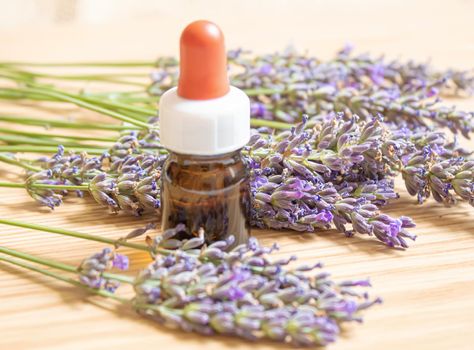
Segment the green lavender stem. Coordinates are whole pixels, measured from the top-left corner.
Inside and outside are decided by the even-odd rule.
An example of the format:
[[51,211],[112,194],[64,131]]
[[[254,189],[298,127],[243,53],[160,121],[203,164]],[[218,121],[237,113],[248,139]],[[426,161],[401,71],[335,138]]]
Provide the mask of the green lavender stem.
[[113,101],[109,101],[105,99],[65,92],[34,81],[34,74],[20,71],[12,71],[2,72],[0,69],[0,76],[27,85],[27,88],[21,89],[4,89],[2,92],[3,96],[8,96],[8,92],[10,92],[12,98],[25,98],[25,94],[31,98],[39,100],[45,99],[49,101],[62,101],[71,102],[82,107],[90,109],[91,104],[94,104],[99,107],[110,108],[116,111],[121,110],[138,113],[145,116],[156,115],[156,109],[146,109],[142,107],[132,105]]
[[58,75],[45,73],[41,73],[22,70],[16,67],[0,65],[0,75],[9,78],[20,79],[24,82],[33,82],[38,78],[44,78],[52,80],[67,80],[71,81],[78,80],[92,80],[100,82],[113,83],[127,85],[131,85],[143,87],[147,87],[147,84],[135,81],[125,80],[122,78],[129,77],[144,77],[144,74],[131,73],[129,74],[119,74],[115,73],[109,74],[100,74]]
[[293,124],[275,121],[266,120],[262,119],[258,119],[252,118],[251,121],[251,126],[256,127],[268,127],[276,129],[285,130],[290,129],[293,125]]
[[47,62],[43,63],[37,62],[8,61],[7,61],[5,62],[0,62],[0,66],[20,66],[43,67],[154,67],[157,62],[151,61],[138,61],[116,62],[59,62],[55,63]]
[[43,138],[22,136],[14,135],[0,135],[0,140],[9,144],[24,144],[29,145],[52,146],[56,146],[56,147],[60,144],[66,147],[70,147],[93,148],[98,148],[101,146],[94,145],[90,145],[77,142],[66,141],[62,140],[62,141],[46,138],[48,139]]
[[113,73],[91,74],[69,74],[63,75],[51,74],[32,72],[28,71],[28,73],[36,77],[41,77],[54,79],[65,80],[95,80],[120,78],[124,77],[141,78],[147,78],[150,74],[147,72],[129,72]]
[[7,256],[0,256],[0,261],[2,261],[30,270],[61,281],[86,290],[91,293],[99,295],[103,297],[109,298],[113,299],[122,303],[130,303],[130,300],[116,295],[105,290],[101,289],[96,289],[90,288],[84,285],[72,278],[63,276],[51,271],[11,258]]
[[4,128],[0,127],[0,133],[10,134],[17,135],[25,136],[35,138],[55,138],[76,140],[83,141],[88,141],[111,142],[116,142],[117,138],[115,137],[108,137],[86,136],[69,135],[50,133],[42,133],[34,132],[19,130]]
[[0,115],[0,121],[10,123],[30,125],[42,126],[46,128],[52,127],[74,129],[80,129],[103,130],[121,131],[128,130],[140,130],[143,128],[133,125],[122,125],[104,124],[85,122],[72,122],[68,121],[38,118],[30,118],[19,116],[12,116]]
[[259,88],[255,89],[243,89],[244,92],[249,96],[268,95],[270,95],[278,93],[282,94],[283,93],[287,93],[288,91],[278,89],[262,88]]
[[53,268],[67,272],[77,273],[77,268],[73,266],[54,261],[47,259],[40,258],[29,254],[20,252],[15,250],[0,246],[0,253],[12,256],[25,260],[36,263]]
[[103,98],[105,98],[112,101],[119,101],[125,103],[139,103],[147,105],[155,110],[158,102],[159,102],[159,96],[139,96],[133,97],[135,96],[119,95],[114,95],[113,93],[109,93],[101,96],[99,96],[95,94],[84,94],[87,96]]
[[41,169],[25,163],[15,159],[7,156],[3,154],[0,154],[0,161],[6,163],[24,168],[24,169],[32,171],[37,172],[41,171]]
[[[18,152],[41,153],[56,153],[58,149],[57,147],[49,146],[40,146],[18,145],[0,145],[0,152]],[[74,149],[67,147],[65,149],[66,152],[70,151],[75,152],[86,152],[91,155],[102,155],[107,149],[100,149],[81,147],[75,147]]]
[[91,74],[68,74],[62,75],[45,73],[41,73],[22,70],[15,68],[14,71],[23,73],[30,76],[35,77],[47,78],[63,80],[97,80],[113,78],[131,77],[146,78],[149,74],[146,72],[131,72],[113,73]]
[[52,184],[32,183],[27,185],[25,184],[20,183],[0,182],[0,187],[17,188],[32,188],[41,189],[64,190],[88,190],[89,188],[88,184],[76,185],[58,185]]
[[[78,272],[77,268],[71,265],[66,264],[52,260],[39,257],[25,253],[15,250],[0,246],[0,253],[1,253],[32,262],[36,263],[53,268],[67,272],[76,273]],[[134,279],[130,277],[122,275],[104,272],[102,273],[105,278],[116,280],[120,282],[132,284]]]
[[[19,227],[67,236],[99,242],[109,244],[115,247],[122,246],[154,254],[167,255],[176,251],[157,247],[152,250],[149,246],[141,244],[129,242],[125,239],[121,238],[116,240],[100,236],[78,232],[77,231],[55,228],[47,226],[28,223],[5,219],[0,219],[0,224],[11,226]],[[256,266],[252,266],[251,269],[256,272],[260,272],[262,271],[261,267]],[[104,277],[108,277],[114,279],[115,274],[108,274],[104,273]],[[211,258],[204,257],[203,261],[211,262],[215,261]],[[2,247],[0,247],[0,254],[1,252]],[[26,255],[24,252],[20,254]]]
[[72,97],[79,98],[84,101],[91,103],[94,103],[108,107],[114,108],[137,113],[147,117],[151,116],[156,115],[157,111],[156,109],[148,108],[143,107],[134,105],[128,103],[124,103],[102,98],[84,95],[65,94]]
[[[83,233],[71,230],[56,228],[40,225],[22,222],[11,220],[4,219],[0,219],[0,224],[25,228],[40,231],[52,233],[83,239],[109,244],[113,246],[122,246],[143,251],[150,252],[150,248],[146,245],[142,244],[128,242],[123,240],[117,240],[85,233]],[[165,254],[169,253],[165,250],[161,249],[158,253]]]
[[76,96],[69,95],[59,91],[51,89],[47,89],[43,87],[40,88],[34,87],[19,89],[8,88],[10,89],[3,89],[1,96],[6,97],[16,97],[20,96],[29,97],[30,94],[49,97],[61,102],[70,102],[80,107],[106,115],[111,117],[146,129],[150,128],[151,125],[139,120],[131,118],[125,115],[98,105],[93,103],[90,103],[81,99]]
[[85,91],[81,91],[81,94],[85,96],[100,97],[104,97],[112,99],[114,98],[125,97],[133,97],[139,95],[146,95],[143,97],[148,97],[146,90],[143,90],[139,89],[141,90],[123,91],[113,91],[97,92]]
[[[133,301],[127,298],[121,297],[115,294],[103,289],[97,289],[91,288],[83,284],[72,278],[63,276],[52,271],[47,270],[24,262],[19,260],[13,259],[7,256],[0,256],[0,261],[2,261],[44,275],[80,288],[89,292],[96,295],[114,300],[124,304],[131,305]],[[155,310],[159,312],[165,311],[169,313],[174,313],[178,315],[182,314],[182,310],[177,309],[173,309],[162,305],[144,304],[133,304],[137,308],[148,309]]]
[[133,81],[128,80],[120,79],[120,77],[146,77],[146,74],[135,75],[137,74],[104,74],[92,75],[94,74],[86,75],[58,75],[38,73],[30,73],[32,79],[40,78],[44,78],[54,80],[66,80],[71,81],[78,80],[82,81],[84,80],[89,81],[93,80],[95,82],[111,83],[125,85],[145,87],[149,84]]

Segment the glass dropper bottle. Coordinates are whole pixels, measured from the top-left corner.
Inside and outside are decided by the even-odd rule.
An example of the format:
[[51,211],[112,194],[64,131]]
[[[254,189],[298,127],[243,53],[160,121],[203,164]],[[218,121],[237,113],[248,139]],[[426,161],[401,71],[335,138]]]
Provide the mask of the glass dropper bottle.
[[186,238],[197,235],[200,229],[204,229],[206,242],[211,243],[234,234],[237,244],[246,242],[250,234],[249,218],[250,214],[250,191],[248,170],[241,154],[241,149],[249,142],[250,132],[250,106],[249,99],[243,91],[229,85],[227,70],[227,60],[222,31],[212,22],[201,20],[189,24],[183,31],[180,41],[180,74],[178,86],[167,91],[160,99],[159,113],[161,144],[171,152],[163,168],[161,192],[162,204],[162,229],[172,228],[181,223],[185,225],[187,230],[181,237]]

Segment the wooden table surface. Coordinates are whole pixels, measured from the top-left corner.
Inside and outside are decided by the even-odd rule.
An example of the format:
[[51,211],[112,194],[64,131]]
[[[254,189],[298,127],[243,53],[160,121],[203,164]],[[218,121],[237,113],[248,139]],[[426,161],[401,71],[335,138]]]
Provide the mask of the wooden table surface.
[[[211,1],[185,1],[159,4],[148,11],[130,11],[130,16],[101,21],[75,21],[63,24],[31,23],[18,27],[0,27],[0,60],[54,61],[152,59],[160,54],[176,54],[179,31],[190,20],[207,17],[222,25],[230,47],[242,46],[262,52],[278,50],[290,44],[326,58],[349,40],[360,50],[387,53],[387,57],[425,59],[431,57],[436,66],[474,67],[474,30],[472,26],[473,2],[464,1],[438,2],[363,1],[359,2],[285,1],[237,1],[223,2]],[[254,235],[267,244],[276,241],[281,245],[281,255],[296,254],[305,262],[322,260],[336,279],[370,276],[374,287],[371,293],[384,297],[384,304],[367,311],[364,324],[348,326],[340,341],[329,349],[472,349],[474,345],[474,210],[466,204],[447,209],[431,200],[419,207],[399,183],[402,198],[386,208],[389,215],[411,215],[419,225],[414,231],[419,237],[407,251],[391,250],[373,240],[357,237],[349,239],[334,231],[301,234],[293,232],[254,231]],[[2,263],[0,267],[0,349],[164,349],[269,349],[286,347],[272,343],[253,343],[222,337],[206,337],[166,329],[140,317],[131,310],[86,294],[61,283]],[[150,219],[110,214],[90,199],[69,198],[55,211],[36,206],[22,189],[0,189],[0,217],[66,228],[117,238]],[[101,244],[1,225],[1,245],[74,264],[101,248]],[[97,118],[99,116],[68,107],[37,111],[28,107],[1,103],[0,113],[22,112],[41,117],[50,114]],[[0,181],[18,181],[18,169],[0,164]],[[133,272],[142,267],[149,261],[146,254],[131,252]],[[474,98],[452,101],[465,109],[474,109]],[[474,147],[474,142],[462,141],[469,147]]]

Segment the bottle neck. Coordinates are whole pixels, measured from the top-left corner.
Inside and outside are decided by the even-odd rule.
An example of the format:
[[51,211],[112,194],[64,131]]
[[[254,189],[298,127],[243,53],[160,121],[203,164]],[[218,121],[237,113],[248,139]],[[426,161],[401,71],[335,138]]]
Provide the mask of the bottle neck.
[[222,154],[212,155],[203,155],[185,154],[173,152],[170,152],[170,156],[180,161],[184,161],[201,162],[205,163],[212,162],[217,162],[228,159],[241,159],[241,149],[240,149]]

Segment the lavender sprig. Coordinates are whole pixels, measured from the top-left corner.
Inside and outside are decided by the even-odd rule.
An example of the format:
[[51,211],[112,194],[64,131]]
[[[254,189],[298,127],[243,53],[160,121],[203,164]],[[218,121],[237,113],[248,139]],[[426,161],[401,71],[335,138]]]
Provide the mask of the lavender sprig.
[[[378,298],[371,300],[366,293],[358,292],[356,287],[371,286],[367,280],[336,282],[329,279],[329,274],[323,272],[308,274],[321,267],[321,263],[289,268],[288,264],[297,258],[270,260],[269,256],[279,248],[275,245],[268,248],[261,246],[254,237],[247,244],[238,246],[229,251],[225,250],[232,244],[232,239],[216,242],[200,249],[195,248],[204,243],[202,236],[180,243],[181,248],[165,256],[156,256],[155,261],[139,274],[134,283],[136,294],[134,301],[135,308],[141,313],[165,324],[208,335],[219,333],[253,340],[266,338],[296,345],[325,345],[336,340],[342,323],[348,321],[361,321],[360,314],[364,309],[382,301]],[[175,235],[185,228],[179,227],[165,232],[157,242],[159,246],[176,245]]]
[[412,195],[417,196],[419,202],[423,203],[431,194],[436,201],[451,205],[456,203],[459,198],[474,206],[474,161],[471,160],[467,161],[462,157],[445,160],[436,160],[436,156],[432,156],[429,154],[418,154],[409,161],[407,165],[403,170],[402,174],[405,181],[408,192]]
[[100,204],[104,206],[109,207],[112,211],[116,212],[120,210],[136,215],[140,215],[145,211],[156,211],[160,208],[159,189],[157,182],[159,178],[159,173],[152,174],[149,176],[141,178],[139,174],[134,173],[130,173],[122,175],[117,178],[110,177],[105,173],[101,173],[93,178],[89,185],[90,192],[94,199]]
[[103,275],[105,271],[109,270],[113,267],[117,268],[120,270],[127,270],[129,267],[129,261],[127,256],[117,253],[109,248],[105,248],[99,253],[97,253],[88,258],[83,260],[77,270],[79,274],[79,279],[82,284],[94,289],[104,289],[111,293],[113,293],[120,286],[120,282],[116,280],[104,277]]

